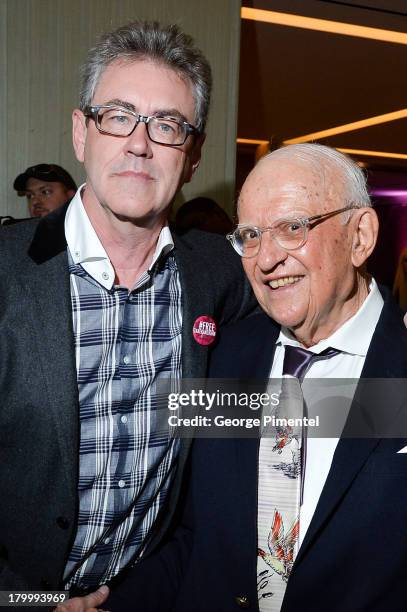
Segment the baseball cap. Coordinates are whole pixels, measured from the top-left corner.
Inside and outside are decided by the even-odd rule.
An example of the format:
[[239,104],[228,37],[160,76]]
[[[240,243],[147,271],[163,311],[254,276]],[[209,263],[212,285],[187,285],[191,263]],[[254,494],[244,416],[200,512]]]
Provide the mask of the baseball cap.
[[42,163],[28,168],[22,173],[16,177],[13,186],[18,193],[18,195],[25,195],[26,185],[29,178],[33,178],[49,182],[59,182],[65,185],[68,189],[72,189],[76,191],[77,187],[75,182],[69,173],[65,169],[58,165],[54,164],[50,164]]

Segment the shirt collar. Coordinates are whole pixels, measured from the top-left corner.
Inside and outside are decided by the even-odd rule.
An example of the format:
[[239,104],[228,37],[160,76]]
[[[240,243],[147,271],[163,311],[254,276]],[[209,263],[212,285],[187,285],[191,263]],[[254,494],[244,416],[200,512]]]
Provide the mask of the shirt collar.
[[[310,347],[310,350],[318,354],[322,351],[329,347],[335,348],[341,352],[365,357],[367,353],[374,331],[379,319],[383,305],[383,299],[378,288],[376,281],[372,278],[369,288],[369,294],[357,312],[329,337]],[[282,345],[302,346],[287,328],[282,327],[276,343]]]
[[[90,276],[107,289],[111,289],[114,285],[115,273],[109,257],[92,225],[83,205],[81,193],[86,184],[82,184],[79,188],[68,207],[65,219],[65,236],[70,254],[74,263],[83,267]],[[174,244],[170,229],[167,224],[161,229],[154,254],[148,270],[150,272],[158,260],[174,248]]]

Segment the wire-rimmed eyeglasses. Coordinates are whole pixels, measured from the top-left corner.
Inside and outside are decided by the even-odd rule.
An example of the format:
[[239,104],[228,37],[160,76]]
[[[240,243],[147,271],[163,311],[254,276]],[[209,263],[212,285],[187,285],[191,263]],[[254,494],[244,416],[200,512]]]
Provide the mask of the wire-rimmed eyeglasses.
[[269,231],[271,236],[280,247],[289,251],[299,249],[306,243],[310,227],[315,223],[326,219],[332,216],[358,207],[353,204],[342,208],[322,214],[306,217],[301,217],[282,219],[278,220],[270,227],[261,228],[250,225],[238,225],[234,231],[226,236],[227,239],[239,255],[244,258],[256,257],[260,249],[261,239],[263,233]]
[[169,146],[182,146],[190,134],[198,134],[199,130],[187,122],[172,117],[157,115],[149,116],[145,116],[130,110],[118,106],[106,105],[97,105],[86,107],[84,111],[85,116],[93,119],[97,128],[101,133],[120,137],[127,137],[131,135],[141,121],[146,124],[147,132],[149,139],[156,143]]

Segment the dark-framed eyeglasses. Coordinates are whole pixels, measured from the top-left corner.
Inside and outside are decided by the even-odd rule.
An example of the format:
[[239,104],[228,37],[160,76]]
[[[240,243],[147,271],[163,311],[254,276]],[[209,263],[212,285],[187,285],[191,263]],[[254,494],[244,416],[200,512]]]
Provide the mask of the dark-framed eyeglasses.
[[157,115],[149,116],[145,116],[130,110],[118,106],[106,105],[98,105],[85,107],[84,115],[94,120],[96,127],[100,133],[120,137],[127,137],[131,135],[141,121],[145,123],[149,139],[156,143],[169,146],[180,146],[184,144],[189,135],[200,133],[197,128],[186,122],[172,117]]
[[339,213],[341,213],[359,207],[353,204],[342,208],[322,214],[306,217],[301,217],[282,219],[277,220],[272,226],[263,228],[250,225],[238,225],[234,231],[226,236],[227,239],[239,255],[244,258],[254,257],[259,253],[262,235],[265,232],[270,232],[271,236],[278,245],[285,250],[290,251],[301,248],[307,242],[309,230],[312,226]]

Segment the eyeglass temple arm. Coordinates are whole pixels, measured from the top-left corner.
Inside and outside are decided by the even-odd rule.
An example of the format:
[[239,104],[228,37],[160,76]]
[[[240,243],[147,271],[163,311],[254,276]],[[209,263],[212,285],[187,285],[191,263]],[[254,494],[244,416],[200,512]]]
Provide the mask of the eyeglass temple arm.
[[338,214],[345,211],[357,208],[354,204],[352,204],[337,210],[331,211],[317,215],[305,218],[304,221],[308,223],[319,220],[323,218],[327,218],[336,214]]

